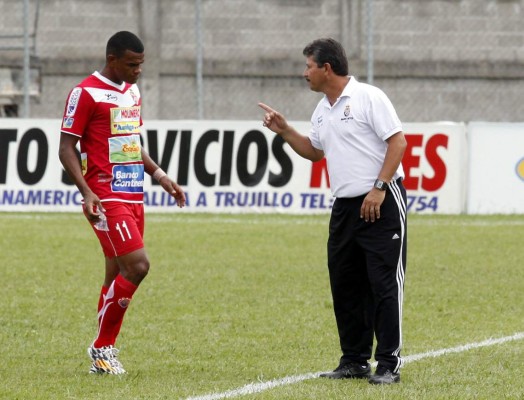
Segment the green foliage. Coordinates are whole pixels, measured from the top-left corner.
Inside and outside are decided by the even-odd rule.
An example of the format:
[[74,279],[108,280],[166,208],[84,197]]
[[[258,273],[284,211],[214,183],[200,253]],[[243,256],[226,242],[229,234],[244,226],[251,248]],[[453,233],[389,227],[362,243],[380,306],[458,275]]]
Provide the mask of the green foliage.
[[[82,214],[24,214],[0,213],[0,269],[2,288],[0,319],[0,399],[181,399],[232,390],[248,384],[334,369],[340,356],[328,281],[325,252],[329,216],[174,214],[148,214],[146,222],[146,246],[151,262],[150,273],[135,295],[116,346],[121,350],[120,359],[129,373],[124,376],[95,376],[87,374],[90,364],[85,351],[96,331],[96,306],[103,275],[102,253],[95,237]],[[524,216],[412,216],[408,223],[409,249],[404,311],[404,355],[413,355],[511,335],[524,331],[524,271],[521,260]],[[515,341],[409,362],[402,371],[402,383],[391,387],[374,387],[363,381],[337,381],[311,379],[240,397],[246,399],[512,399],[524,398],[524,383],[521,376],[524,340]]]

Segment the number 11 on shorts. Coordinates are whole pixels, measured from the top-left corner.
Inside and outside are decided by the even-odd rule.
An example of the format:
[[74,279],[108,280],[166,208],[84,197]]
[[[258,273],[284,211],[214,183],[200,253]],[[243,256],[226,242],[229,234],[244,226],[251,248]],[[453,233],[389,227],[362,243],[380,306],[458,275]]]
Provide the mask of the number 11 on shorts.
[[120,234],[122,241],[124,242],[126,241],[126,237],[124,235],[124,230],[127,234],[128,239],[131,239],[131,235],[125,221],[123,221],[122,224],[118,223],[116,224],[116,228]]

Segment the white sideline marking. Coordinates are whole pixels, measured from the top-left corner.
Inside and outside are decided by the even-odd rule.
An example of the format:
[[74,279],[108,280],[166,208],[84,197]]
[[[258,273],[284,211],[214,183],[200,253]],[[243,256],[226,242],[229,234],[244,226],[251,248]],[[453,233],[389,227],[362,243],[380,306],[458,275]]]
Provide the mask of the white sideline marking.
[[[156,222],[167,223],[170,219],[178,221],[177,223],[200,224],[218,223],[231,224],[256,225],[315,225],[326,226],[330,213],[306,214],[277,214],[279,213],[267,214],[263,213],[257,214],[238,214],[241,215],[250,215],[252,218],[238,218],[229,214],[207,213],[201,213],[194,217],[197,213],[183,212],[181,214],[173,213],[162,213],[148,212],[146,208],[146,219],[150,222]],[[524,220],[505,220],[483,219],[483,216],[479,216],[470,220],[456,219],[457,220],[439,219],[426,215],[419,219],[416,219],[408,217],[408,226],[439,226],[443,225],[448,226],[471,227],[493,227],[524,226]],[[49,213],[45,212],[36,212],[30,213],[10,211],[5,213],[0,212],[1,219],[20,220],[49,220],[78,218],[80,220],[86,219],[81,212],[53,212]],[[289,216],[289,218],[280,218],[284,215]]]
[[[201,396],[189,397],[185,400],[215,400],[238,397],[245,395],[259,393],[272,388],[296,383],[310,379],[317,378],[321,372],[290,376],[265,382],[253,383],[248,384],[239,388],[220,393],[209,394]],[[463,352],[478,348],[500,344],[511,341],[524,339],[524,332],[520,332],[513,335],[495,339],[491,338],[480,342],[467,344],[451,348],[437,350],[403,357],[404,363],[408,363],[431,357],[439,357],[443,355]],[[371,365],[377,366],[376,362]]]

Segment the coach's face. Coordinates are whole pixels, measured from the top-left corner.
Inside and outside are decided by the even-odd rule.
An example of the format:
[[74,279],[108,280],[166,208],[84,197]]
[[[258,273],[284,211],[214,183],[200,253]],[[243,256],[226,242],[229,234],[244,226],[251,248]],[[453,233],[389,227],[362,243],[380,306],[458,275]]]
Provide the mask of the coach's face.
[[326,78],[326,67],[324,66],[318,67],[317,62],[313,59],[313,55],[306,58],[306,67],[303,73],[303,76],[309,84],[311,90],[318,92],[322,92]]
[[136,53],[129,50],[126,50],[123,56],[120,57],[112,56],[113,57],[110,61],[110,66],[113,72],[115,78],[117,79],[118,83],[122,82],[126,82],[130,84],[136,83],[142,71],[142,65],[144,62],[144,53]]

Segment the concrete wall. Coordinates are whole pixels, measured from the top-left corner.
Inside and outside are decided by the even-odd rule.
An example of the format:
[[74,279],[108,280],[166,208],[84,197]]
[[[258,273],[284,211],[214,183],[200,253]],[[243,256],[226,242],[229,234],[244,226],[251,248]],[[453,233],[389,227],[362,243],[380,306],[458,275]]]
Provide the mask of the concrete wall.
[[[390,97],[403,121],[451,120],[456,121],[524,121],[524,0],[373,0],[374,84],[381,87]],[[320,94],[310,92],[301,77],[304,65],[302,50],[305,44],[318,37],[331,36],[341,41],[347,49],[351,73],[366,81],[367,27],[366,0],[201,0],[204,85],[204,119],[259,119],[261,114],[256,105],[258,101],[269,102],[293,120],[308,120]],[[145,100],[145,118],[172,119],[191,119],[197,117],[197,83],[195,79],[196,40],[195,27],[196,0],[40,0],[36,33],[35,65],[40,67],[41,94],[31,105],[31,117],[60,117],[67,92],[87,74],[102,67],[106,40],[117,30],[131,30],[140,35],[146,44],[146,61],[141,87]],[[20,1],[2,0],[0,4],[0,35],[11,33],[21,27],[11,16],[20,12]],[[36,12],[36,0],[32,0],[32,17]]]

